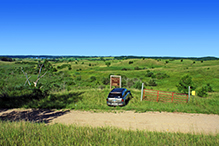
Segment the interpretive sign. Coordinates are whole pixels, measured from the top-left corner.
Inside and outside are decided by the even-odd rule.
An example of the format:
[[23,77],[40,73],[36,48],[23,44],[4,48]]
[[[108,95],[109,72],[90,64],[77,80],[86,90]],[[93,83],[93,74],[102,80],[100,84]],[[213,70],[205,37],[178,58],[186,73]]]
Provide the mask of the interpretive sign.
[[111,75],[110,78],[110,90],[112,86],[117,86],[121,88],[121,76],[113,75]]

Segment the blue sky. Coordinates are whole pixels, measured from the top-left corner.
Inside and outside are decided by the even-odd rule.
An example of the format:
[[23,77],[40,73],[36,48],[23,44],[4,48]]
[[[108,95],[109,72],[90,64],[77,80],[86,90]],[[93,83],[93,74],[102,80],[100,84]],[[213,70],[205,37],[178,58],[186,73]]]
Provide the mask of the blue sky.
[[186,57],[197,57],[212,56],[219,57],[219,0],[0,0],[0,55],[75,55],[98,56],[116,56],[125,55],[148,56],[163,56]]

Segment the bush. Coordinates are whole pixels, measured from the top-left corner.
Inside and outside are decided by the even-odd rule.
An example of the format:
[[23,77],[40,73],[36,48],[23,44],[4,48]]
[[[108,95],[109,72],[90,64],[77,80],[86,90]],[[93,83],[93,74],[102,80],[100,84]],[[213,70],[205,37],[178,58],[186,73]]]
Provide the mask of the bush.
[[147,71],[146,77],[153,77],[151,76],[155,73],[149,71],[148,73]]
[[105,77],[104,76],[101,80],[101,81],[104,85],[108,85],[110,83],[110,79]]
[[187,75],[183,76],[180,80],[178,85],[176,85],[176,86],[179,92],[188,94],[188,88],[190,85],[191,90],[195,90],[196,87],[195,86],[192,80],[192,77],[188,76],[190,75]]
[[157,84],[155,80],[154,79],[150,79],[148,83],[148,86],[157,86]]
[[207,97],[207,95],[208,95],[205,87],[201,87],[203,88],[199,89],[197,95],[200,97]]
[[141,70],[141,68],[139,68],[138,66],[133,69],[135,70]]
[[214,92],[214,91],[209,83],[205,86],[206,91],[209,92]]
[[96,77],[95,76],[91,76],[90,78],[90,82],[92,82],[96,80]]
[[137,81],[137,83],[136,81],[132,87],[136,89],[139,89],[139,91],[142,87],[142,83],[139,81]]
[[127,71],[127,69],[125,68],[120,69],[123,71]]
[[108,68],[111,64],[110,62],[109,62],[105,62],[105,66],[106,64]]
[[76,79],[76,81],[81,81],[81,76],[78,76]]
[[133,64],[133,61],[129,61],[129,64]]
[[157,79],[159,79],[170,78],[168,77],[170,76],[165,73],[157,73],[156,76]]

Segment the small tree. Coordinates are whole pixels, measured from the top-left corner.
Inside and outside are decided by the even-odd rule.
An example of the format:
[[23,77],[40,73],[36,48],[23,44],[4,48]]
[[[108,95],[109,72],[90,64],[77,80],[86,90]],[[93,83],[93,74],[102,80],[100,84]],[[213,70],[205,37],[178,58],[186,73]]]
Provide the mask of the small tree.
[[107,65],[108,68],[111,64],[110,62],[106,62],[105,65]]
[[194,90],[196,88],[192,80],[192,77],[188,76],[190,75],[187,75],[183,76],[180,80],[178,85],[175,86],[177,87],[179,92],[188,94],[188,87],[189,85],[191,89]]

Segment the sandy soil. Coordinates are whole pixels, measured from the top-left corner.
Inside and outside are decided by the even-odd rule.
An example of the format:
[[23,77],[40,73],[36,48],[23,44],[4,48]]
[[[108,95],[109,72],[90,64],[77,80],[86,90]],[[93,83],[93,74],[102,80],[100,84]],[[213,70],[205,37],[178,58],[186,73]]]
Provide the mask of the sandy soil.
[[41,122],[45,122],[49,124],[60,123],[69,125],[70,124],[74,124],[84,126],[90,126],[94,127],[105,126],[110,126],[117,127],[125,129],[138,130],[158,131],[167,132],[174,132],[191,133],[195,133],[214,134],[219,133],[219,115],[194,114],[183,113],[153,112],[139,113],[135,113],[132,111],[126,111],[118,113],[99,112],[75,111],[76,110],[68,111],[63,111],[41,110],[19,110],[14,109],[10,110],[5,110],[0,111],[0,119],[7,119],[15,121],[16,120],[29,120],[34,119],[31,121]]
[[50,122],[52,123],[75,124],[82,125],[86,125],[95,127],[102,126],[110,126],[117,127],[125,129],[139,130],[158,131],[180,132],[187,133],[199,133],[214,134],[219,133],[219,115],[192,114],[182,113],[153,112],[139,113],[135,113],[131,111],[126,111],[122,113],[98,113],[82,111],[70,111],[70,112],[55,119]]

